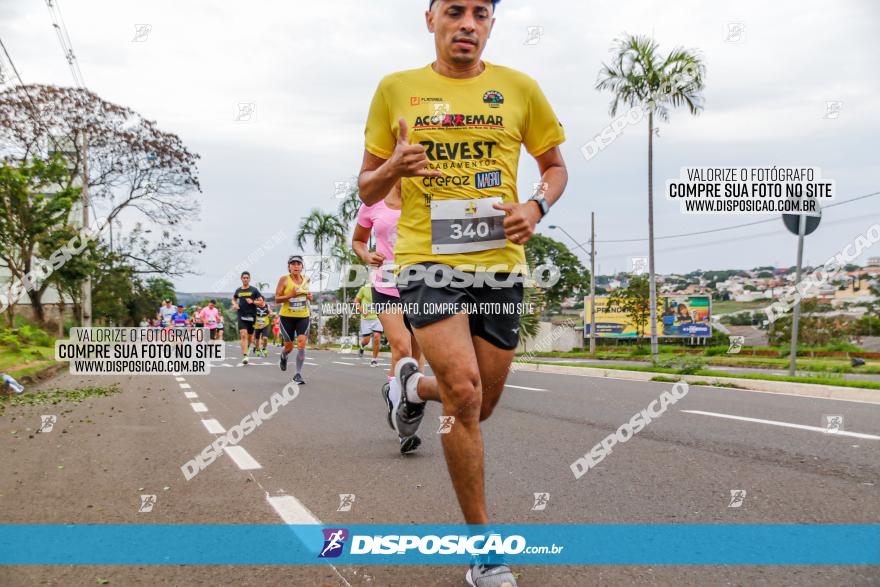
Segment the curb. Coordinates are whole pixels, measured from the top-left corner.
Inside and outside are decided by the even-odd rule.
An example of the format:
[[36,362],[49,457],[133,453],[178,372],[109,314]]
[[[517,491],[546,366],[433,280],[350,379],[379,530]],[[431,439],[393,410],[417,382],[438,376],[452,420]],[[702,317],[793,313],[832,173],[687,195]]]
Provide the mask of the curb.
[[665,373],[603,369],[599,368],[562,366],[543,363],[516,363],[516,371],[528,371],[625,380],[648,381],[657,376],[683,379],[688,382],[725,383],[735,384],[746,390],[793,395],[823,399],[845,400],[876,404],[880,404],[880,391],[871,389],[801,383],[695,375],[676,375]]

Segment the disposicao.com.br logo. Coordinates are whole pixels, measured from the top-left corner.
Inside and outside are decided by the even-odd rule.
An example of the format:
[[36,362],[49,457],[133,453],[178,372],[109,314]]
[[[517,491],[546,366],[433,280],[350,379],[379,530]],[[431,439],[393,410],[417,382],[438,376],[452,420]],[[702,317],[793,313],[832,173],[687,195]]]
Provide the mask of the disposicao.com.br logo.
[[504,537],[497,533],[470,535],[418,535],[414,534],[364,535],[356,534],[349,536],[349,530],[342,528],[323,529],[324,543],[318,558],[338,557],[343,553],[345,541],[350,537],[349,555],[405,555],[409,554],[436,555],[504,556],[526,554],[560,554],[564,547],[555,544],[548,546],[528,546],[523,536],[514,534]]

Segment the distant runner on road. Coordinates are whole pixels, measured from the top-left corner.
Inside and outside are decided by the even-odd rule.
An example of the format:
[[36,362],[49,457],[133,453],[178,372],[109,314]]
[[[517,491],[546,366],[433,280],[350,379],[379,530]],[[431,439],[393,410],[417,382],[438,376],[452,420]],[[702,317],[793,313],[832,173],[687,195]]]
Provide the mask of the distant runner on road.
[[249,361],[248,356],[248,346],[254,332],[254,326],[256,315],[256,307],[255,302],[257,297],[261,295],[258,289],[250,284],[250,272],[244,271],[241,275],[242,286],[236,289],[232,297],[232,305],[238,314],[238,328],[240,336],[240,342],[243,355],[242,364],[247,365]]
[[296,365],[296,372],[292,380],[296,384],[301,385],[305,383],[302,377],[301,372],[305,357],[305,351],[310,322],[310,307],[309,303],[313,298],[310,288],[310,280],[303,272],[304,265],[302,256],[294,255],[288,259],[288,274],[280,278],[276,287],[275,302],[284,302],[279,312],[280,318],[280,328],[284,342],[279,365],[282,371],[287,370],[288,355],[292,352],[295,340],[297,346]]

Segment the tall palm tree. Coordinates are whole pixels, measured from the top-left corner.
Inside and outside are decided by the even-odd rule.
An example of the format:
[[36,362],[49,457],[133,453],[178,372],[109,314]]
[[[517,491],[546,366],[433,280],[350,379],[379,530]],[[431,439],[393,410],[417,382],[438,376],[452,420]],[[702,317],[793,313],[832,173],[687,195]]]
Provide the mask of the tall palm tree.
[[648,113],[648,208],[651,348],[652,354],[658,354],[657,331],[653,207],[653,155],[654,115],[664,121],[669,121],[669,109],[686,105],[691,115],[697,115],[702,109],[705,69],[699,52],[676,48],[664,58],[659,52],[657,42],[645,36],[625,35],[617,41],[612,51],[615,60],[610,64],[603,64],[596,86],[597,90],[609,90],[614,94],[609,113],[615,116],[620,104],[642,108]]
[[362,203],[359,197],[357,179],[353,178],[349,185],[349,189],[344,198],[340,200],[338,211],[340,219],[347,225],[351,224],[356,218],[359,209]]
[[[331,247],[331,254],[337,262],[343,282],[342,288],[343,292],[343,308],[347,307],[347,287],[350,275],[342,275],[340,271],[344,270],[348,271],[351,266],[358,264],[362,264],[361,260],[354,253],[348,240],[344,238],[334,242]],[[349,333],[349,315],[346,310],[343,314],[343,336],[348,337]]]
[[[346,228],[337,216],[326,213],[319,209],[312,209],[308,216],[302,221],[296,235],[295,240],[298,247],[304,249],[308,243],[319,252],[318,283],[320,288],[324,273],[324,250],[332,247],[333,243],[345,238]],[[318,334],[320,337],[321,323],[321,311],[319,303],[318,323]]]

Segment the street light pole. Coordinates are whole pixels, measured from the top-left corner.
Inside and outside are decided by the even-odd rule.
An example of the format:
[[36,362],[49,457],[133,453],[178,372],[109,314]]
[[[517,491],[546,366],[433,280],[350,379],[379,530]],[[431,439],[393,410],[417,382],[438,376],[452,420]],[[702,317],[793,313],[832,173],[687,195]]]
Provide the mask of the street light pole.
[[591,228],[590,251],[588,251],[562,227],[557,225],[551,225],[547,228],[554,229],[559,229],[587,254],[590,260],[591,273],[590,296],[591,309],[590,310],[590,353],[594,355],[596,350],[595,323],[595,287],[596,283],[595,274],[595,213],[591,211]]
[[591,300],[590,317],[590,354],[595,356],[596,350],[596,334],[595,311],[595,288],[596,284],[595,261],[595,212],[591,212],[591,237],[590,241],[591,247],[590,257],[591,273],[590,300]]

